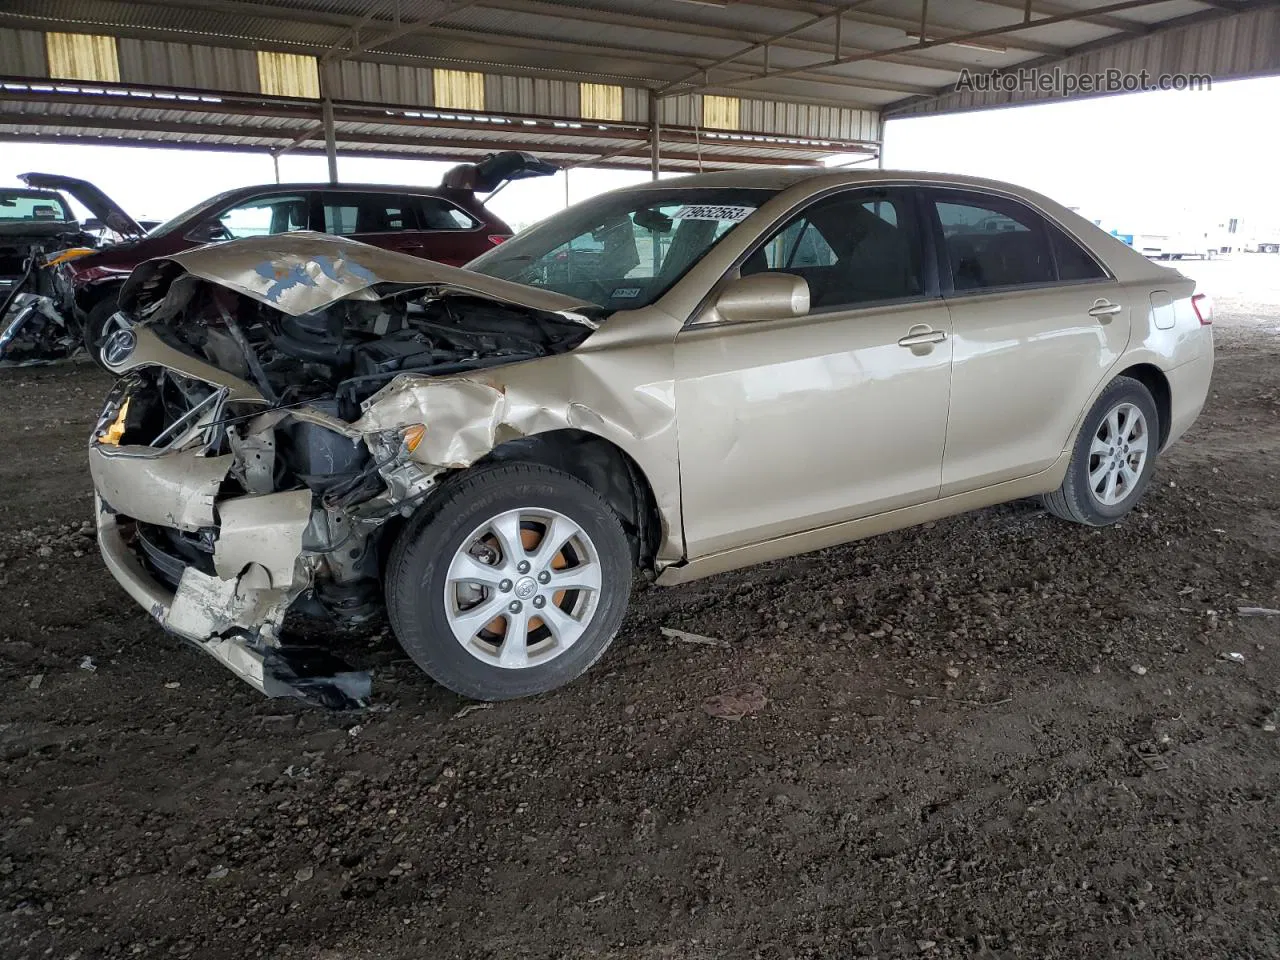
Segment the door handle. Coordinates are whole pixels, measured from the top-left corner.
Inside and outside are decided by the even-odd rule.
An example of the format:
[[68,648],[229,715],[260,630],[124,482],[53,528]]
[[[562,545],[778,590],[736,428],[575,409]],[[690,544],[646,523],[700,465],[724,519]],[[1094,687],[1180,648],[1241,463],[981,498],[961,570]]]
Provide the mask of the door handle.
[[945,341],[947,335],[945,331],[935,330],[925,330],[920,332],[910,333],[897,341],[899,346],[910,348],[918,346],[935,344]]
[[1123,308],[1122,304],[1112,303],[1100,297],[1088,311],[1089,315],[1096,318],[1103,319],[1103,322],[1107,322],[1104,318],[1109,318],[1122,312]]

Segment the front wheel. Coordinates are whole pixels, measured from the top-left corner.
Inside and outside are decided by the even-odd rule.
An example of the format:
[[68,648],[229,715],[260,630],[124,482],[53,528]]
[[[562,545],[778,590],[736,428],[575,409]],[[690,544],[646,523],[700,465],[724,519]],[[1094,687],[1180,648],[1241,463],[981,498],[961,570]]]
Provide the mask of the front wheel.
[[1063,484],[1058,490],[1041,498],[1047,509],[1060,518],[1092,526],[1111,525],[1132,510],[1150,481],[1158,451],[1160,428],[1157,408],[1149,390],[1139,381],[1121,375],[1108,385],[1084,419]]
[[118,310],[116,292],[109,292],[105,297],[97,302],[87,313],[82,330],[84,345],[90,359],[102,369],[107,369],[102,360],[101,351],[106,339],[116,328],[112,319]]
[[430,677],[455,692],[478,700],[504,700],[550,691],[578,677],[601,657],[619,629],[629,600],[632,572],[630,545],[613,510],[591,487],[566,473],[538,464],[508,463],[477,468],[449,485],[441,496],[400,533],[389,557],[385,580],[389,618],[401,646]]

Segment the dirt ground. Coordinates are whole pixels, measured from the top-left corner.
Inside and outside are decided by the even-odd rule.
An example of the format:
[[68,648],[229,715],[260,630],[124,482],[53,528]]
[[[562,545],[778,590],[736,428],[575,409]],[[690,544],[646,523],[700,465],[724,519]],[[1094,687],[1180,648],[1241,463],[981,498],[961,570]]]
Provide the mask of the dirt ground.
[[[110,580],[95,553],[83,445],[108,381],[84,366],[0,374],[0,808],[0,957],[23,958],[500,958],[1085,957],[1280,957],[1280,616],[1240,616],[1238,607],[1280,607],[1280,260],[1258,266],[1263,300],[1219,299],[1217,371],[1210,404],[1190,435],[1167,454],[1140,512],[1106,531],[1061,524],[1027,501],[674,589],[641,589],[618,642],[589,676],[555,695],[477,710],[425,680],[386,635],[370,637],[355,653],[375,670],[375,709],[347,715],[261,697],[208,658],[167,638]],[[707,714],[708,697],[746,690],[765,696],[765,706],[736,722]],[[664,638],[664,625],[725,640],[723,648]],[[1239,263],[1188,267],[1229,281]]]

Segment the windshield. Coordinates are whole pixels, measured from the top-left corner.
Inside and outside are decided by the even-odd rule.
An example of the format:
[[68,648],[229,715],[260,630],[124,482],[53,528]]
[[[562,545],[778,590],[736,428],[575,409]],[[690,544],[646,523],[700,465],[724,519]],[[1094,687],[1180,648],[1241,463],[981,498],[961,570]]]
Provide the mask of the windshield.
[[69,222],[72,218],[65,204],[58,195],[49,193],[37,193],[18,191],[0,191],[0,221],[13,222]]
[[486,275],[554,291],[613,310],[639,308],[653,303],[729,232],[774,194],[771,190],[728,188],[672,188],[668,190],[652,189],[615,192],[578,204],[509,240],[469,263],[467,268]]
[[237,188],[220,193],[196,204],[148,231],[148,236],[162,236],[170,233],[177,229],[195,225],[189,223],[194,216],[207,209],[211,212],[218,209],[235,195],[241,191]]

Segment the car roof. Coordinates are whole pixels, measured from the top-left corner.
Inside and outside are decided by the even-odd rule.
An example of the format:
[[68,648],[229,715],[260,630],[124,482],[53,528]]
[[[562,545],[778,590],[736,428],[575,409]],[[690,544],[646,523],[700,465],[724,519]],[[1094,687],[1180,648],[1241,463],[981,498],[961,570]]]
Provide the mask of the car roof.
[[982,178],[922,171],[796,167],[731,171],[666,178],[625,189],[658,190],[674,188],[735,188],[780,190],[811,181],[815,187],[824,188],[845,185],[874,184],[879,182],[933,184],[968,187],[987,190],[994,189],[1006,192],[1027,193],[1024,189],[1015,185]]
[[406,185],[340,182],[340,183],[315,182],[311,183],[271,183],[246,186],[235,188],[234,192],[241,193],[305,191],[331,190],[438,195],[447,195],[470,192],[453,190],[439,186]]

